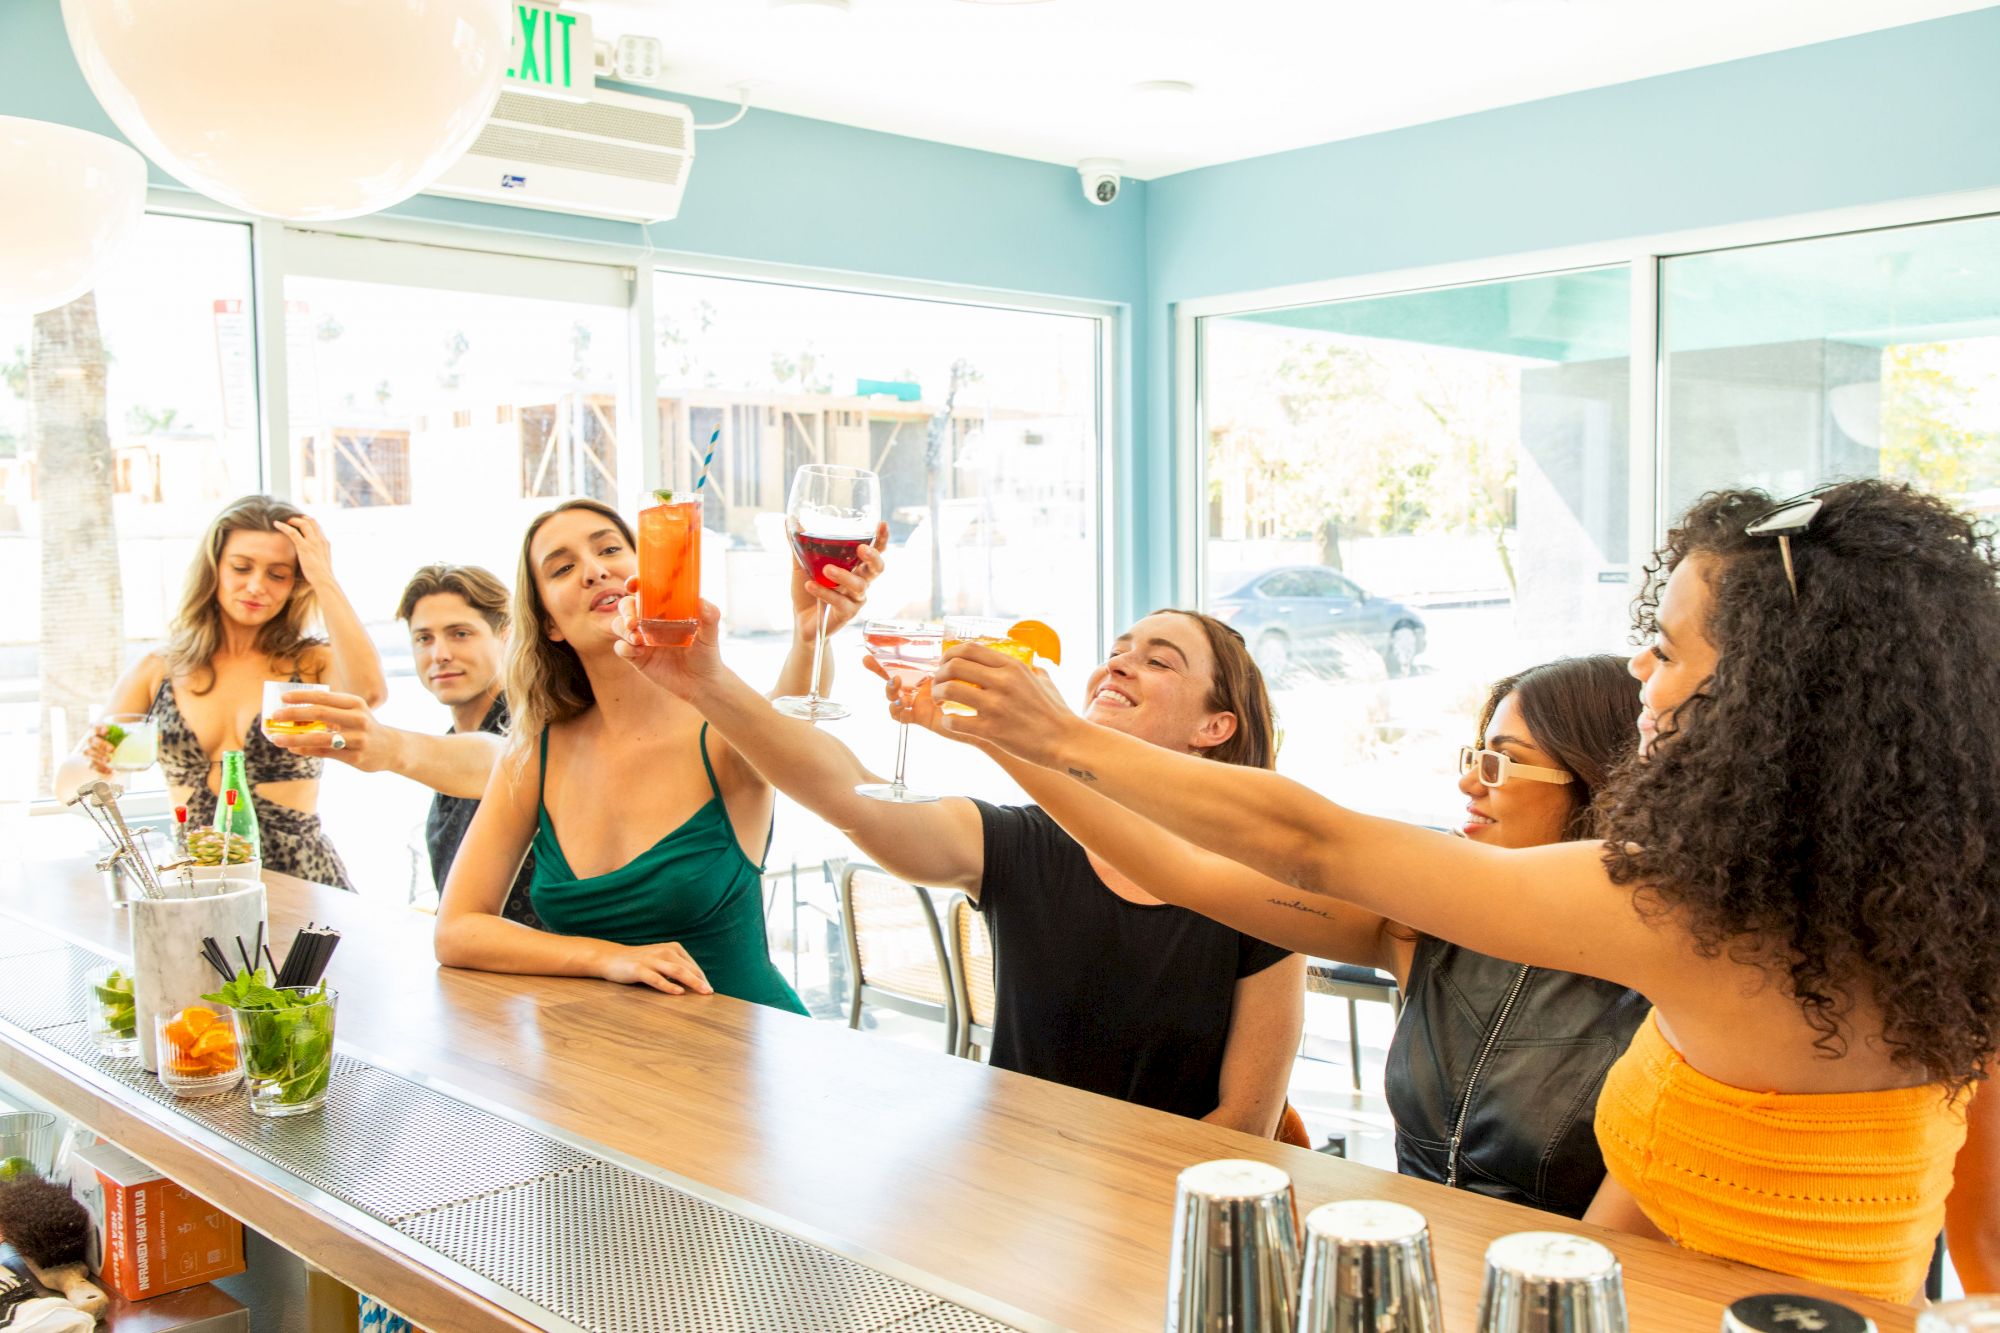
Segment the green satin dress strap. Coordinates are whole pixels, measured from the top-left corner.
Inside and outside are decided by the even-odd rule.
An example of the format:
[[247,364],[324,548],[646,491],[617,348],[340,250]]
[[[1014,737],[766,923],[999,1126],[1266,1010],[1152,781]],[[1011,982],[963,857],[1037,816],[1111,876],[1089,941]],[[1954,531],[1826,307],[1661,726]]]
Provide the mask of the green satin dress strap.
[[695,960],[718,993],[802,1014],[808,1012],[771,960],[763,910],[761,868],[746,856],[728,814],[706,747],[707,724],[700,733],[701,758],[712,794],[708,802],[630,862],[605,874],[580,878],[573,873],[545,803],[548,731],[542,731],[534,876],[530,899],[548,930],[558,933],[599,938],[630,946],[678,941]]

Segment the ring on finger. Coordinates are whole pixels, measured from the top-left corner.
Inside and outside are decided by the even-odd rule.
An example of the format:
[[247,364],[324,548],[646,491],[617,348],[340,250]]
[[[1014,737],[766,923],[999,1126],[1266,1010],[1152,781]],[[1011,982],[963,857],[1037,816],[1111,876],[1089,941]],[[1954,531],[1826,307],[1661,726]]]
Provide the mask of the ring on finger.
[[340,751],[347,748],[347,740],[337,729],[333,729],[330,745],[333,750]]

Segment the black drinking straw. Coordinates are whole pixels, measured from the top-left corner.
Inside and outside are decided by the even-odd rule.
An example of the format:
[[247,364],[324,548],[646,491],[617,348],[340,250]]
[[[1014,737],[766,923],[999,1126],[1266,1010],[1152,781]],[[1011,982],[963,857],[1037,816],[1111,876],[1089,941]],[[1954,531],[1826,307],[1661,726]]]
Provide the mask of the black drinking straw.
[[213,937],[203,937],[201,954],[218,973],[222,978],[225,984],[233,980],[233,974],[228,966],[226,956]]
[[324,973],[339,939],[339,932],[331,928],[316,928],[309,926],[296,934],[283,968],[279,985],[287,987],[310,987],[318,984]]

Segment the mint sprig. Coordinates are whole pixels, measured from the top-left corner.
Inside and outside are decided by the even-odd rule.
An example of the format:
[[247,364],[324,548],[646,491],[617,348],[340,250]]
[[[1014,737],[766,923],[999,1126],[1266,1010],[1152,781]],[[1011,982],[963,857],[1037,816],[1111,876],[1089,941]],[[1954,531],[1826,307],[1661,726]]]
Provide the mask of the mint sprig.
[[315,991],[301,993],[273,988],[261,967],[253,971],[240,971],[219,990],[202,998],[237,1010],[244,1038],[242,1054],[246,1073],[256,1079],[277,1081],[280,1101],[289,1104],[307,1101],[325,1088],[330,1074],[333,1034],[332,1010],[326,1005],[327,983],[323,980]]

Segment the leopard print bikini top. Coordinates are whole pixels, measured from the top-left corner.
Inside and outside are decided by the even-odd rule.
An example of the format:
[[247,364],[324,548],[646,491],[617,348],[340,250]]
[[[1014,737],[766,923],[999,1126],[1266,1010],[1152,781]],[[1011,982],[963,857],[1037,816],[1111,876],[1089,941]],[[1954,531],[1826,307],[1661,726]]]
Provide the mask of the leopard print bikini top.
[[[149,712],[157,725],[160,765],[170,785],[207,792],[209,770],[220,758],[211,759],[178,708],[171,677],[162,681]],[[275,746],[262,731],[260,714],[250,725],[244,743],[246,778],[253,792],[260,784],[320,778],[323,760],[294,753]]]

